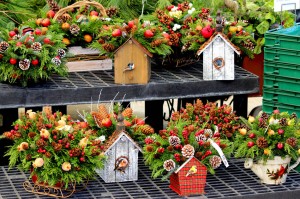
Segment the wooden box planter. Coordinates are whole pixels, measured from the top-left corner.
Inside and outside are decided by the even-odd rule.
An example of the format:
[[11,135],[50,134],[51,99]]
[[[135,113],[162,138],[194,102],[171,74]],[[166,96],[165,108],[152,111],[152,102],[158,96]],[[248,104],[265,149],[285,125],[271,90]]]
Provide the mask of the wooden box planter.
[[97,50],[92,49],[88,48],[83,48],[80,46],[75,46],[73,47],[69,47],[68,49],[68,53],[75,57],[72,57],[68,58],[67,66],[69,72],[78,72],[87,71],[106,70],[112,70],[112,60],[108,58],[105,56],[99,56],[99,51]]
[[201,46],[197,53],[199,55],[203,52],[203,80],[234,80],[234,53],[240,54],[240,49],[236,46],[229,40],[225,34],[218,32],[213,35],[210,39]]
[[[207,170],[205,166],[197,159],[195,157],[191,157],[179,168],[170,176],[170,188],[177,193],[182,196],[186,196],[198,194],[204,194],[204,190],[206,182]],[[196,172],[192,173],[194,174],[189,174],[189,172],[192,167],[196,167]]]
[[151,73],[151,59],[153,55],[136,40],[134,38],[130,38],[121,46],[115,51],[114,60],[115,84],[146,84],[149,82]]
[[115,131],[106,142],[104,152],[107,157],[103,170],[98,170],[97,172],[103,180],[107,183],[115,182],[134,181],[138,180],[138,154],[141,149],[131,138],[126,132],[122,131]]

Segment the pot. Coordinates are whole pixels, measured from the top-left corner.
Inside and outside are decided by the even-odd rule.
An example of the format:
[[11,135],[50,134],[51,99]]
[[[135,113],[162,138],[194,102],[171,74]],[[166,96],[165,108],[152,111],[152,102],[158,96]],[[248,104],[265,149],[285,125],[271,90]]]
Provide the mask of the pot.
[[275,155],[274,160],[268,160],[265,162],[262,160],[260,160],[256,163],[253,162],[253,159],[246,159],[244,165],[245,168],[250,169],[260,178],[261,182],[261,183],[270,184],[281,184],[286,182],[287,174],[298,165],[300,161],[300,156],[298,159],[294,164],[290,166],[289,164],[290,164],[291,159],[288,155],[284,158]]

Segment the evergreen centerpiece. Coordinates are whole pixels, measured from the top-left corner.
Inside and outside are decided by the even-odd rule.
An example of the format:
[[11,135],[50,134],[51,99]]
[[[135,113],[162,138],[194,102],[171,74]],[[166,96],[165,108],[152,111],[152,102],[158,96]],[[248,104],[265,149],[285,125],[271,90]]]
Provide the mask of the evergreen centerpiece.
[[65,46],[61,41],[63,35],[52,32],[43,33],[40,29],[34,29],[27,27],[17,28],[9,30],[5,29],[1,29],[0,40],[0,80],[12,83],[18,82],[22,84],[22,86],[27,86],[28,82],[36,82],[39,80],[45,80],[49,78],[51,74],[55,73],[63,76],[67,75],[67,69],[65,65]]
[[51,111],[37,112],[32,112],[30,109],[24,116],[13,123],[14,128],[10,132],[5,132],[1,138],[9,139],[13,141],[13,145],[9,149],[6,154],[9,158],[9,167],[11,168],[17,165],[20,170],[27,171],[31,171],[31,177],[34,183],[45,183],[58,186],[57,182],[62,186],[67,188],[71,184],[84,182],[89,179],[93,178],[95,174],[95,169],[101,169],[104,163],[105,157],[102,153],[102,143],[94,131],[90,130],[86,122],[74,122],[69,115],[64,115],[59,112],[51,113]]
[[[274,184],[284,183],[285,181],[286,175],[295,165],[289,167],[289,162],[298,160],[295,164],[299,163],[299,127],[299,120],[295,114],[290,114],[287,112],[279,112],[279,110],[275,110],[270,115],[264,112],[256,117],[249,116],[248,120],[241,118],[242,122],[244,123],[239,130],[240,133],[236,134],[234,141],[235,153],[235,158],[248,158],[245,163],[245,168],[250,168],[261,178],[263,183]],[[267,166],[270,164],[275,164],[275,162],[279,162],[276,168],[271,168]],[[262,168],[260,173],[255,165],[260,165]],[[257,162],[257,164],[253,164],[253,160]]]

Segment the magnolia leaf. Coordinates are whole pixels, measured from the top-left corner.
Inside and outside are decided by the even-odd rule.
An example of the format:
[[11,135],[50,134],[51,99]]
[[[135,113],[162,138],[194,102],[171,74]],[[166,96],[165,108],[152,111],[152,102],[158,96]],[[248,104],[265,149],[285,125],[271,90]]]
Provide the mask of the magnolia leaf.
[[259,34],[263,34],[269,30],[270,25],[268,21],[266,20],[265,20],[261,22],[256,28]]
[[284,22],[284,28],[287,28],[293,26],[295,22],[294,23],[294,18],[287,18]]
[[270,12],[266,14],[265,17],[266,20],[270,20],[272,25],[274,23],[276,22],[276,19],[274,15]]
[[256,4],[252,2],[247,2],[247,5],[246,5],[249,10],[253,11],[257,11],[260,7]]
[[246,32],[253,33],[253,24],[251,24],[246,27],[244,29]]
[[259,54],[263,51],[261,50],[263,45],[264,45],[265,41],[265,38],[260,38],[257,40],[257,44],[254,49],[254,53],[257,54]]

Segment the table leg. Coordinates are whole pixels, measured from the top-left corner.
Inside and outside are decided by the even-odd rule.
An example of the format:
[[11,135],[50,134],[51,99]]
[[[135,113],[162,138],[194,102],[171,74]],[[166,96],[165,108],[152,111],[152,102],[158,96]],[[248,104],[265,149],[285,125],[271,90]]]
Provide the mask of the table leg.
[[163,129],[163,107],[164,101],[162,100],[156,100],[154,101],[145,101],[145,117],[147,117],[146,122],[148,124],[152,126],[155,130],[155,132],[159,132],[158,131]]
[[248,114],[247,116],[248,104],[248,95],[246,94],[243,94],[239,95],[234,95],[233,102],[233,110],[237,111],[236,112],[236,115],[241,116],[247,118]]

